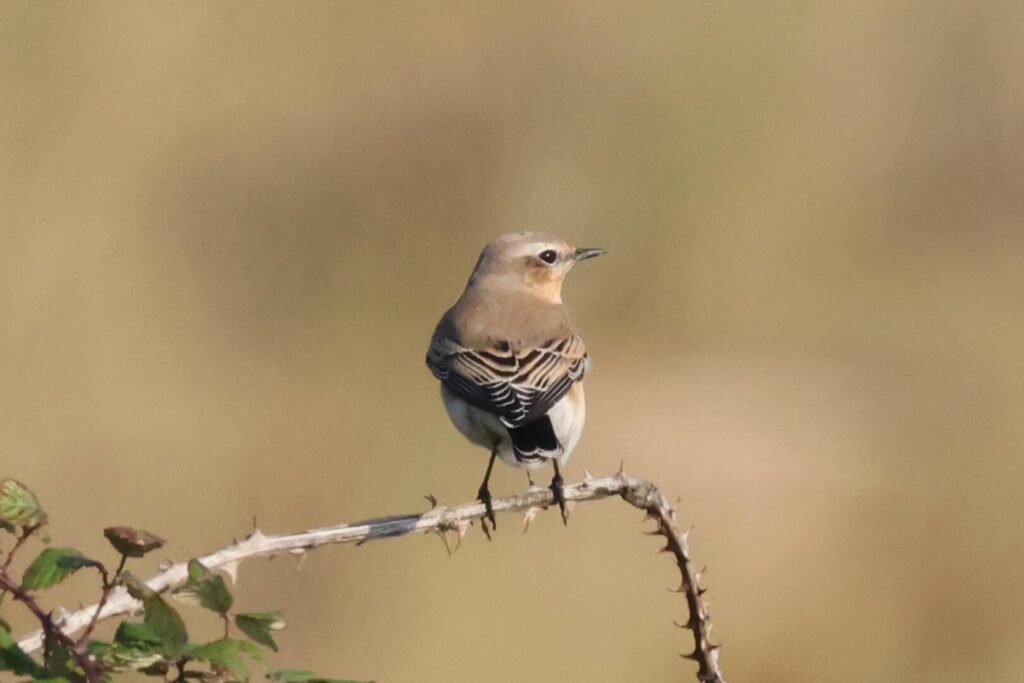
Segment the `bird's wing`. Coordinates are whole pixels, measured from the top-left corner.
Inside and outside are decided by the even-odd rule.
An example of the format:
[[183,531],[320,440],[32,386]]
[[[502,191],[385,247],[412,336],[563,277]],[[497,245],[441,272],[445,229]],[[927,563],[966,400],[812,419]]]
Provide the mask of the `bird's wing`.
[[427,357],[427,363],[434,375],[459,396],[476,407],[497,415],[507,427],[520,427],[547,413],[569,390],[573,383],[582,379],[590,362],[582,339],[574,333],[560,339],[550,340],[538,346],[513,350],[507,342],[498,342],[486,348],[469,349],[442,335],[434,336]]

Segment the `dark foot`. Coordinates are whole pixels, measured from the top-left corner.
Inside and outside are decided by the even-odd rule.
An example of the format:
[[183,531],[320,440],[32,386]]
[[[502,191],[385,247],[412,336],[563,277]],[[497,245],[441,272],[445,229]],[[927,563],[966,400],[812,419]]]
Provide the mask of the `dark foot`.
[[551,483],[550,488],[554,496],[555,502],[558,503],[563,521],[563,524],[567,526],[568,516],[568,512],[566,508],[566,501],[564,496],[563,477],[557,471]]
[[478,492],[478,498],[485,506],[485,517],[481,520],[481,524],[486,536],[490,541],[491,535],[486,522],[490,520],[491,528],[496,530],[496,519],[492,503],[492,498],[488,488],[482,485]]

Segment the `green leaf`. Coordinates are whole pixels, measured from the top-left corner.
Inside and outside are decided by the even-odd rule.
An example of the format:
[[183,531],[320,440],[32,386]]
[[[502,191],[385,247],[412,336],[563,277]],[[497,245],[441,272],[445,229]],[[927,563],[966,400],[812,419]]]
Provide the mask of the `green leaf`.
[[334,679],[321,677],[308,670],[279,670],[270,674],[269,678],[280,683],[374,683],[372,682],[362,682],[345,679]]
[[238,640],[239,646],[242,651],[269,669],[269,664],[262,649],[250,641]]
[[47,517],[35,495],[27,488],[19,482],[13,479],[2,479],[0,483],[0,520],[6,528],[17,527],[31,527],[38,526],[46,522]]
[[38,663],[21,649],[8,628],[0,627],[0,671],[12,671],[18,675],[43,676],[43,670]]
[[209,643],[189,648],[186,654],[190,658],[201,661],[205,661],[222,668],[242,677],[247,677],[250,669],[241,655],[240,641],[229,639],[222,639]]
[[274,611],[261,613],[244,613],[235,615],[235,623],[250,639],[277,652],[279,648],[271,635],[271,631],[284,629],[285,624],[281,617],[281,612]]
[[114,637],[115,642],[124,645],[160,645],[162,641],[150,625],[145,623],[123,621],[119,625]]
[[144,620],[160,640],[166,651],[174,653],[178,652],[184,647],[188,640],[186,628],[180,616],[175,609],[171,606],[158,594],[154,593],[143,599],[145,615]]
[[123,526],[115,526],[104,529],[104,535],[118,553],[127,557],[140,558],[151,551],[160,548],[165,544],[165,540],[146,530]]
[[166,660],[157,649],[158,644],[149,644],[140,641],[127,644],[120,642],[107,643],[102,641],[90,640],[88,650],[91,656],[98,661],[106,672],[115,672],[129,670],[143,670],[161,664],[166,665]]
[[44,640],[44,659],[47,674],[68,679],[75,682],[84,681],[81,670],[76,668],[76,664],[70,651],[65,644],[47,634]]
[[304,683],[316,677],[312,671],[304,670],[280,670],[272,673],[270,678],[281,683]]
[[229,611],[233,603],[233,598],[222,576],[213,573],[197,560],[193,559],[188,562],[188,579],[185,585],[174,593],[177,598],[188,603],[199,604],[205,608],[223,615]]
[[98,563],[85,557],[80,551],[74,548],[47,548],[33,561],[25,571],[22,584],[24,589],[31,590],[50,587],[59,583],[79,569],[90,566],[96,566]]

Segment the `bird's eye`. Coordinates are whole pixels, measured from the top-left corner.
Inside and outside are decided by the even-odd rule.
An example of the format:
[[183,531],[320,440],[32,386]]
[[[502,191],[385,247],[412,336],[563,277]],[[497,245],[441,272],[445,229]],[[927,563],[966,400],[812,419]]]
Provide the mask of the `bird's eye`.
[[556,251],[548,249],[544,251],[539,254],[539,258],[546,264],[554,264],[557,259],[557,255]]

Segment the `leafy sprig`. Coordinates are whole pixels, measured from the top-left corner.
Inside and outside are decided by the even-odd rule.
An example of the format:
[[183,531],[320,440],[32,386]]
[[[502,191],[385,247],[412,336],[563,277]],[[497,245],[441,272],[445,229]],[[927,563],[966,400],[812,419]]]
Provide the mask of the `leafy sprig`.
[[[0,608],[6,595],[23,604],[38,620],[45,635],[42,662],[22,651],[7,624],[0,617],[0,672],[7,671],[36,683],[105,683],[121,673],[138,672],[176,683],[243,683],[256,678],[284,683],[355,683],[319,677],[305,670],[271,671],[264,648],[277,652],[278,646],[271,633],[285,627],[280,611],[232,613],[234,601],[225,579],[195,560],[188,562],[188,582],[171,594],[179,602],[196,605],[217,615],[224,625],[223,637],[200,644],[191,641],[183,617],[169,600],[124,569],[129,559],[140,558],[164,545],[165,540],[148,531],[125,526],[106,527],[104,534],[119,558],[113,572],[102,562],[89,557],[74,547],[46,547],[27,566],[19,582],[11,571],[14,559],[49,520],[34,492],[13,478],[0,481],[0,531],[14,539],[5,554],[0,548]],[[69,636],[35,598],[39,592],[54,587],[83,569],[95,569],[100,577],[100,599],[89,623],[78,637]],[[142,621],[122,620],[110,642],[93,639],[92,634],[110,595],[121,586],[143,604]],[[232,637],[233,624],[245,638]]]

